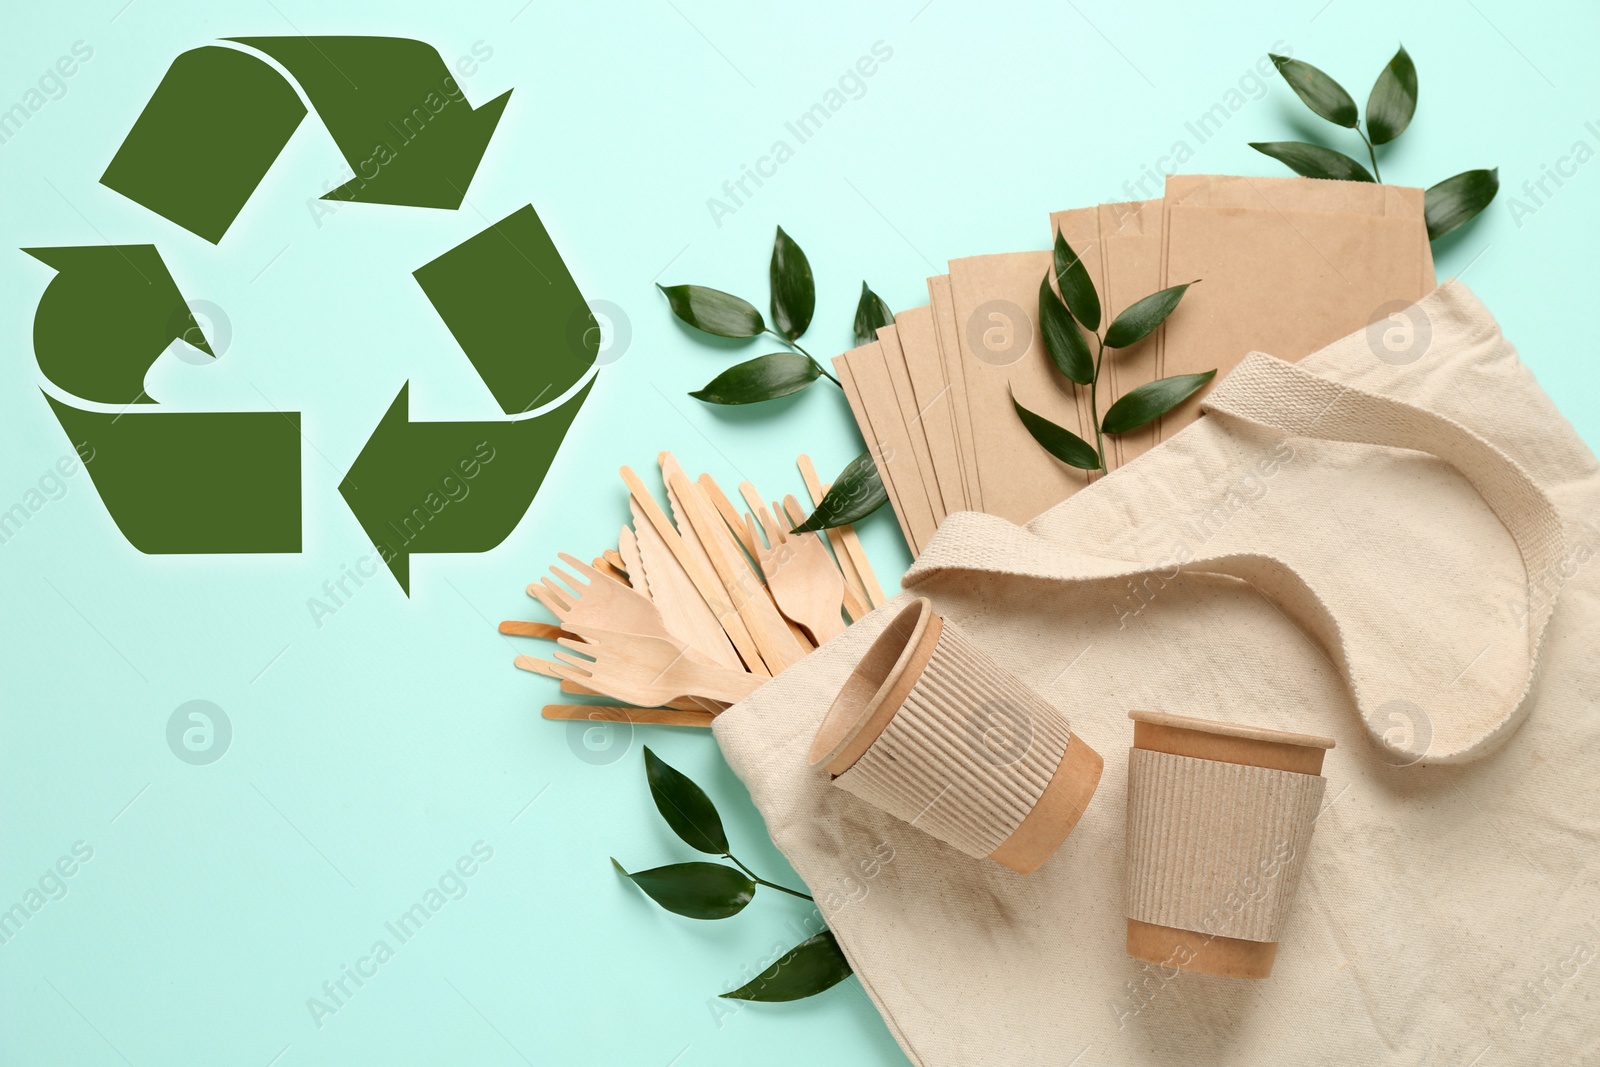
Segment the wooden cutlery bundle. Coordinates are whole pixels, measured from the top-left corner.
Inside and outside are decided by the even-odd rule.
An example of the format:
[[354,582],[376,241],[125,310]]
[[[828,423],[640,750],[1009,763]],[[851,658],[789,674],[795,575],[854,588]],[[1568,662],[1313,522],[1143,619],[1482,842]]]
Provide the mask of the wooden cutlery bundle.
[[[793,495],[769,505],[748,481],[739,486],[739,497],[749,510],[741,512],[708,473],[692,481],[670,452],[658,456],[668,506],[666,510],[632,468],[621,468],[634,522],[621,528],[617,546],[586,562],[567,554],[526,591],[555,617],[556,623],[510,620],[500,623],[500,633],[554,641],[559,647],[548,660],[520,654],[514,662],[519,668],[559,679],[564,693],[604,696],[631,706],[555,703],[544,708],[545,717],[707,727],[716,713],[747,696],[763,681],[795,663],[886,600],[853,529],[846,525],[817,533],[793,533],[808,515]],[[826,492],[808,456],[801,455],[797,465],[814,506]]]

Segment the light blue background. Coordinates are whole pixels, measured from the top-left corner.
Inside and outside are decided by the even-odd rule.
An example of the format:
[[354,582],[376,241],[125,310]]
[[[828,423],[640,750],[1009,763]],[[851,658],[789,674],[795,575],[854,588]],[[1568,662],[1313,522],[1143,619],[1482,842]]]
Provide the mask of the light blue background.
[[[1186,172],[1283,173],[1245,142],[1296,136],[1306,114],[1279,80],[1201,145],[1184,125],[1224,98],[1267,49],[1288,47],[1342,79],[1359,100],[1400,39],[1418,61],[1422,100],[1416,124],[1383,159],[1389,180],[1422,186],[1472,166],[1500,165],[1504,192],[1484,220],[1436,246],[1441,278],[1464,271],[1564,412],[1596,444],[1594,246],[1600,165],[1586,165],[1540,207],[1520,189],[1582,141],[1600,149],[1599,14],[1586,2],[1296,0],[1232,5],[954,1],[762,5],[693,0],[582,4],[471,0],[442,4],[97,0],[93,3],[9,5],[0,37],[0,110],[81,39],[95,54],[0,150],[1,246],[155,241],[185,294],[224,309],[234,341],[215,366],[165,361],[149,379],[158,400],[199,409],[303,410],[304,553],[274,557],[140,556],[118,534],[82,471],[0,550],[4,714],[0,719],[0,909],[15,903],[80,839],[94,856],[0,953],[0,1062],[21,1064],[602,1063],[903,1063],[856,981],[797,1006],[753,1006],[717,1023],[712,998],[792,935],[801,902],[765,893],[739,918],[709,925],[666,915],[613,875],[608,854],[636,867],[689,858],[650,807],[638,751],[645,741],[706,785],[727,816],[736,852],[768,877],[794,880],[708,735],[643,729],[615,763],[581,761],[564,727],[537,718],[556,685],[514,670],[497,620],[538,615],[521,589],[564,549],[587,557],[612,544],[628,512],[616,469],[674,449],[690,471],[800,494],[793,457],[808,450],[827,475],[861,449],[842,399],[829,383],[760,410],[713,411],[684,396],[733,359],[673,324],[652,282],[695,281],[765,299],[766,261],[775,222],[804,244],[820,284],[813,352],[841,351],[863,277],[899,309],[926,300],[923,279],[952,256],[1046,246],[1048,211],[1117,198],[1181,138],[1195,150]],[[411,379],[412,418],[490,417],[495,405],[408,275],[412,269],[528,201],[538,208],[584,293],[625,309],[632,345],[602,376],[531,511],[502,547],[485,555],[416,557],[410,599],[383,573],[317,626],[307,600],[371,549],[335,487],[404,379]],[[461,212],[346,206],[317,223],[308,204],[345,166],[313,116],[218,248],[97,185],[97,179],[174,55],[221,35],[298,33],[415,36],[453,61],[481,41],[493,54],[463,85],[473,104],[516,90]],[[0,509],[20,500],[70,446],[38,393],[31,312],[51,272],[17,251],[0,256]],[[478,840],[495,852],[454,900],[319,1029],[305,1005]],[[878,40],[894,53],[835,117],[720,227],[706,201],[757,159]],[[180,763],[164,740],[168,716],[189,699],[216,701],[233,722],[232,748],[209,767]],[[886,513],[865,524],[867,547],[888,586],[909,560]],[[1538,210],[1514,220],[1512,195]]]

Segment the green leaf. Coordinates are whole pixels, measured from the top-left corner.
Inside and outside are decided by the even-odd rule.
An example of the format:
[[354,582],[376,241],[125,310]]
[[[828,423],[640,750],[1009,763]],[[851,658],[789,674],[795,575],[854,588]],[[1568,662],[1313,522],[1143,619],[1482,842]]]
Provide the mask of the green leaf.
[[724,998],[760,1002],[788,1002],[816,995],[835,985],[852,974],[852,968],[839,947],[831,930],[824,930],[800,943],[777,960],[772,967],[739,989],[720,995]]
[[1499,187],[1498,168],[1486,170],[1481,169],[1462,172],[1431,187],[1425,192],[1425,214],[1430,240],[1434,240],[1455,229],[1475,216],[1494,199]]
[[647,779],[653,799],[662,817],[685,843],[699,851],[715,855],[727,855],[730,847],[717,809],[707,795],[696,783],[656,756],[649,747],[645,745],[644,756]]
[[1111,348],[1126,348],[1140,341],[1160,325],[1177,306],[1189,286],[1195,283],[1186,283],[1156,292],[1141,299],[1122,311],[1107,329],[1104,344]]
[[756,884],[743,873],[729,866],[701,861],[673,864],[630,874],[612,857],[613,865],[619,873],[630,879],[653,900],[665,909],[690,918],[709,920],[727,918],[741,911],[752,899]]
[[1377,79],[1370,93],[1366,110],[1367,129],[1371,142],[1375,145],[1388,143],[1398,137],[1408,126],[1416,108],[1418,88],[1416,68],[1402,45]]
[[1320,117],[1346,128],[1356,128],[1358,116],[1356,105],[1349,94],[1339,83],[1315,66],[1289,57],[1271,54],[1270,58],[1286,81],[1304,103]]
[[1250,147],[1284,163],[1301,176],[1333,180],[1374,182],[1374,178],[1359,162],[1344,154],[1322,146],[1303,142],[1277,142],[1250,143]]
[[808,260],[801,248],[783,230],[777,226],[770,267],[771,311],[775,328],[784,337],[794,340],[803,334],[812,320],[815,304],[815,286]]
[[716,336],[728,338],[748,338],[761,334],[766,327],[758,310],[743,299],[718,290],[692,285],[680,285],[667,287],[657,286],[667,296],[671,309],[678,318],[689,325]]
[[1108,410],[1102,423],[1104,433],[1121,434],[1137,428],[1170,411],[1192,395],[1215,376],[1216,370],[1206,372],[1168,377],[1146,383],[1131,390],[1118,399]]
[[1101,306],[1096,290],[1081,259],[1057,230],[1053,258],[1054,271],[1063,300],[1079,323],[1092,332],[1099,330],[1101,315]]
[[1067,307],[1051,288],[1048,274],[1041,282],[1039,294],[1039,312],[1043,337],[1047,353],[1054,364],[1069,380],[1081,384],[1088,384],[1094,380],[1094,365],[1086,339]]
[[894,323],[893,314],[887,304],[863,282],[862,289],[854,321],[854,336],[857,347],[875,341],[877,329]]
[[1087,470],[1099,470],[1101,466],[1099,455],[1095,448],[1077,435],[1022,406],[1013,395],[1012,400],[1015,411],[1030,434],[1053,456],[1072,467]]
[[879,508],[887,499],[887,493],[870,453],[864,453],[846,465],[813,513],[804,523],[794,528],[790,533],[803,533],[853,524]]
[[791,352],[778,352],[737,364],[718,375],[700,390],[688,393],[692,397],[708,403],[731,405],[753,403],[773,399],[803,390],[820,376],[820,369],[814,361],[805,355]]

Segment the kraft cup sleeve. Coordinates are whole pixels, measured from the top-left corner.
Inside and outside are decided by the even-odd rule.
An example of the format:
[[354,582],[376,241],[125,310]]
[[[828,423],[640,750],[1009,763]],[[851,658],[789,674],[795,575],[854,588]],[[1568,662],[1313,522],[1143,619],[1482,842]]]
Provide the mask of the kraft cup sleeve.
[[932,656],[896,714],[857,762],[833,780],[838,786],[942,840],[970,856],[986,858],[1008,839],[1041,799],[1069,744],[1068,724],[1059,713],[981,651],[955,625],[945,622]]
[[1322,776],[1134,748],[1129,759],[1127,834],[1126,915],[1142,922],[1215,936],[1262,942],[1279,942],[1292,907],[1327,780]]

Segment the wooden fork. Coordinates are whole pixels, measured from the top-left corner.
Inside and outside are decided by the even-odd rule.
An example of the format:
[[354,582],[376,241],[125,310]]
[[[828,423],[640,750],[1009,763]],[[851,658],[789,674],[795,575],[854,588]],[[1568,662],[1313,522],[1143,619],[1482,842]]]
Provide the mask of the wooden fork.
[[[568,587],[560,587],[547,578],[528,586],[526,591],[560,619],[563,630],[578,634],[586,634],[593,628],[659,638],[683,647],[667,628],[659,610],[650,600],[626,585],[606,577],[593,567],[566,553],[560,553],[559,558],[588,580],[582,582],[573,574],[553,565],[549,570]],[[699,661],[709,663],[709,658],[689,649],[686,654]]]
[[734,703],[749,695],[765,680],[750,674],[691,660],[685,654],[685,646],[663,638],[594,629],[586,630],[581,641],[561,637],[557,643],[567,650],[554,653],[556,663],[540,662],[541,669],[557,677],[571,680],[622,701],[643,706],[658,706],[683,697],[698,697]]
[[846,585],[832,558],[815,534],[791,534],[788,521],[778,521],[763,504],[757,511],[765,540],[757,536],[755,516],[745,515],[746,532],[757,552],[757,558],[772,594],[784,614],[807,630],[819,646],[845,629],[840,610]]
[[[872,610],[864,598],[855,587],[854,582],[859,579],[848,554],[835,551],[830,556],[840,572],[843,583],[843,605],[846,616],[853,622],[862,618]],[[789,530],[802,525],[809,516],[792,494],[785,497],[785,504],[791,524]],[[820,532],[807,535],[815,538],[825,546],[829,543]],[[781,513],[777,517],[781,523],[783,517]],[[774,503],[774,512],[780,511]]]
[[[520,669],[560,680],[562,692],[578,695],[605,696],[577,682],[552,674],[550,662],[520,653],[514,659],[514,665]],[[561,637],[577,638],[577,635],[569,633],[549,624],[513,621],[501,623],[500,632],[507,634],[540,637],[554,641]],[[687,698],[668,702],[667,707],[675,710],[702,713],[715,714],[724,708],[724,703],[703,698]]]

